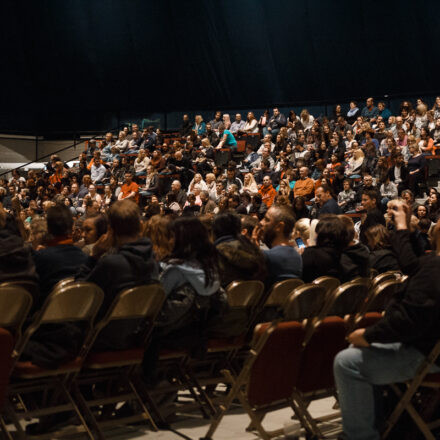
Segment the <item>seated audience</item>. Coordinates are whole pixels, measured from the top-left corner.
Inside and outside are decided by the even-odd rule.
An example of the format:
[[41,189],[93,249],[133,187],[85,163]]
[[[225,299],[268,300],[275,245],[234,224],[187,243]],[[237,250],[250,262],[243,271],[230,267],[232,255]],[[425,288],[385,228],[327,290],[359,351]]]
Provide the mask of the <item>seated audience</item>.
[[[104,301],[96,319],[102,318],[119,292],[131,287],[152,283],[158,279],[158,268],[153,256],[151,242],[147,239],[141,237],[142,233],[139,208],[135,203],[129,200],[115,202],[108,211],[108,231],[99,238],[92,248],[91,255],[82,267],[75,278],[97,284],[105,293]],[[117,321],[107,327],[100,335],[94,346],[95,351],[115,350],[129,348],[133,334],[137,327],[138,323]]]
[[371,267],[381,273],[392,270],[400,270],[398,261],[392,249],[390,239],[390,234],[386,227],[380,224],[369,227],[365,232],[365,236],[367,240],[367,244],[370,251],[370,256],[369,258]]
[[368,247],[356,240],[354,224],[351,218],[341,214],[339,217],[345,225],[348,236],[348,246],[343,251],[341,257],[341,282],[349,281],[357,277],[368,277],[370,272],[369,253]]
[[267,267],[266,287],[270,287],[276,282],[291,278],[301,278],[303,265],[300,256],[296,250],[291,244],[290,240],[290,236],[295,225],[295,219],[291,210],[284,206],[272,206],[266,213],[264,217],[261,221],[260,235],[263,241],[270,249],[264,251]]
[[[440,276],[439,267],[440,231],[438,223],[433,234],[437,251],[420,259],[412,253],[407,226],[407,213],[400,203],[394,215],[396,226],[396,240],[399,240],[402,253],[399,257],[412,261],[409,281],[388,306],[384,317],[370,327],[357,329],[348,336],[350,347],[340,352],[336,357],[334,363],[334,372],[343,422],[344,438],[355,439],[379,439],[381,427],[377,420],[380,395],[376,390],[376,386],[405,382],[413,378],[418,372],[420,366],[440,336],[438,325],[440,317]],[[435,364],[431,372],[440,372],[440,367]]]
[[220,280],[222,287],[227,287],[232,281],[239,280],[250,280],[255,279],[264,281],[265,277],[265,261],[262,252],[250,241],[241,234],[241,221],[238,215],[231,213],[224,213],[216,216],[213,221],[212,226],[212,230],[218,255]]
[[307,247],[302,254],[303,270],[302,279],[306,282],[311,282],[315,279],[321,276],[331,276],[340,279],[343,277],[341,262],[341,256],[343,251],[349,244],[349,235],[345,223],[336,215],[329,214],[321,217],[316,227],[316,245]]

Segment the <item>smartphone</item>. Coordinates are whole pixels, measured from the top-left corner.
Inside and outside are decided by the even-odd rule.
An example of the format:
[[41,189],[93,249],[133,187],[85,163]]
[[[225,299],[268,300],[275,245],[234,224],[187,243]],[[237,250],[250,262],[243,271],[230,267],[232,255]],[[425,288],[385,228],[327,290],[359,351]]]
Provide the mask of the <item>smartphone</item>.
[[306,247],[302,239],[300,238],[296,238],[295,240],[299,248],[304,248]]

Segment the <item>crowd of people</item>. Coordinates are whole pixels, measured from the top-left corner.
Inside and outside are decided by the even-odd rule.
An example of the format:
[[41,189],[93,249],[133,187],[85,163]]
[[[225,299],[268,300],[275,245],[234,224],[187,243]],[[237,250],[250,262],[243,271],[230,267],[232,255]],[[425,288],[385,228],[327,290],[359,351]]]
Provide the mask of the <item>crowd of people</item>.
[[[158,347],[171,346],[201,351],[208,336],[233,336],[243,330],[237,317],[229,320],[224,290],[232,280],[262,280],[268,290],[276,282],[293,277],[309,282],[322,275],[337,277],[341,282],[370,275],[371,268],[380,273],[395,269],[412,275],[401,301],[382,323],[349,336],[353,345],[366,348],[373,343],[401,343],[424,350],[440,335],[437,323],[440,295],[436,296],[439,241],[439,197],[437,189],[425,186],[426,157],[440,148],[440,96],[431,110],[419,99],[414,109],[409,101],[402,102],[399,115],[393,116],[381,101],[376,107],[371,97],[361,110],[354,101],[345,115],[337,105],[332,116],[316,119],[304,109],[298,117],[292,110],[287,117],[274,108],[272,116],[267,112],[257,120],[250,111],[245,121],[238,113],[234,121],[219,112],[206,124],[199,114],[193,123],[185,114],[178,138],[169,143],[150,127],[141,132],[136,124],[120,132],[115,142],[110,132],[102,142],[91,142],[72,168],[54,155],[41,173],[30,169],[26,176],[15,170],[10,178],[0,180],[0,281],[27,280],[38,282],[39,291],[34,298],[34,310],[40,310],[56,282],[68,277],[94,282],[105,291],[105,299],[97,318],[103,317],[116,294],[127,287],[161,281],[167,297],[153,341],[144,361],[145,380],[155,381]],[[38,365],[53,367],[76,353],[82,331],[68,324],[38,330],[23,356]],[[368,438],[355,435],[356,427],[362,425],[375,438],[372,412],[359,411],[360,398],[353,403],[349,390],[353,385],[353,369],[363,362],[355,352],[341,353],[335,367],[345,428],[351,438]],[[96,341],[95,350],[124,349],[132,342],[136,328],[119,323]],[[361,389],[371,400],[373,379],[364,376]],[[237,152],[237,141],[248,138],[245,155]],[[224,168],[217,163],[218,153],[230,154]],[[158,182],[172,175],[169,190]],[[419,204],[414,199],[426,190],[427,200]],[[423,322],[421,306],[430,318]],[[424,285],[419,281],[423,271]]]

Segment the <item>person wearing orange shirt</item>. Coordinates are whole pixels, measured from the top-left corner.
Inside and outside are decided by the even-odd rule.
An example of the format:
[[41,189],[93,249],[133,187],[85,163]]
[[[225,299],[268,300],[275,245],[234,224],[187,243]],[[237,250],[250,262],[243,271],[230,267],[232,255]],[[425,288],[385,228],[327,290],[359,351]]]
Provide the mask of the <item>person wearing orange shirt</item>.
[[132,180],[133,178],[132,174],[127,172],[125,175],[125,183],[122,185],[121,190],[118,196],[118,200],[132,199],[134,202],[138,203],[139,201],[139,188],[137,184]]
[[269,176],[265,176],[263,179],[263,183],[259,191],[260,196],[261,194],[262,200],[266,205],[269,209],[271,207],[277,194],[276,189],[272,186],[272,182]]
[[63,171],[64,167],[63,162],[59,161],[57,161],[54,166],[55,172],[49,178],[50,183],[53,185],[55,185],[57,183],[61,183],[61,180],[63,176]]
[[91,170],[93,164],[97,165],[98,164],[102,164],[104,163],[101,158],[101,153],[99,150],[95,150],[93,156],[93,157],[87,166],[87,170]]
[[306,167],[300,167],[300,179],[296,181],[294,188],[294,198],[301,196],[306,197],[304,198],[309,199],[313,196],[314,190],[314,180],[308,177],[309,173],[309,169]]

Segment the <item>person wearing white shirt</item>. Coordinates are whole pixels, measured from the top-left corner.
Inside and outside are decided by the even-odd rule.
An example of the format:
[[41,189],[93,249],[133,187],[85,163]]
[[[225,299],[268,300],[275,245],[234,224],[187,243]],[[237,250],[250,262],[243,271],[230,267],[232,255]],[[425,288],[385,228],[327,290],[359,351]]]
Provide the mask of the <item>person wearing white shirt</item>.
[[303,109],[301,112],[300,116],[301,122],[304,128],[304,131],[310,130],[312,128],[314,120],[314,117],[309,113],[307,109]]
[[120,131],[118,136],[118,140],[116,141],[115,145],[119,150],[121,152],[125,152],[125,151],[128,147],[128,141],[126,138],[126,132],[124,131]]
[[264,136],[263,141],[263,142],[257,151],[257,154],[261,156],[264,148],[265,148],[267,142],[271,143],[270,144],[270,151],[273,152],[275,147],[275,145],[272,141],[272,136],[269,134],[268,134]]
[[245,131],[244,130],[245,124],[245,121],[242,120],[242,118],[241,114],[237,113],[235,117],[235,121],[231,124],[230,131],[230,132],[234,134]]
[[247,116],[247,120],[244,127],[244,131],[245,133],[256,134],[259,132],[258,126],[258,122],[255,117],[253,112],[248,112]]
[[193,178],[189,185],[188,189],[187,194],[194,193],[194,189],[196,185],[198,185],[200,189],[200,191],[208,191],[208,186],[202,178],[202,174],[196,173]]
[[146,153],[144,149],[140,149],[138,155],[138,156],[134,162],[134,166],[133,164],[135,170],[136,176],[145,175],[146,173],[147,166],[148,166],[150,162],[150,158],[146,156]]

